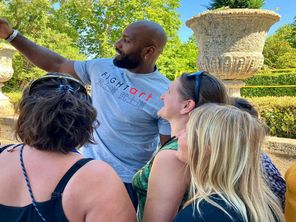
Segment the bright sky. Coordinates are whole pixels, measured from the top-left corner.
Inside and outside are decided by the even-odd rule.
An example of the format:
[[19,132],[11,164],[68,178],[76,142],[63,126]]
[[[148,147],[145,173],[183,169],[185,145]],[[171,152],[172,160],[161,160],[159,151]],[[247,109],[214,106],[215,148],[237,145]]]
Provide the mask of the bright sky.
[[[190,18],[206,10],[206,7],[211,0],[180,0],[181,7],[176,11],[180,14],[180,16],[182,23],[181,29],[179,31],[179,35],[182,41],[187,41],[188,37],[192,35],[193,31],[184,24]],[[265,0],[265,4],[262,9],[267,9],[272,10],[277,12],[281,17],[280,21],[274,24],[269,31],[269,34],[271,34],[277,30],[280,27],[286,24],[292,23],[293,19],[296,15],[296,0]]]

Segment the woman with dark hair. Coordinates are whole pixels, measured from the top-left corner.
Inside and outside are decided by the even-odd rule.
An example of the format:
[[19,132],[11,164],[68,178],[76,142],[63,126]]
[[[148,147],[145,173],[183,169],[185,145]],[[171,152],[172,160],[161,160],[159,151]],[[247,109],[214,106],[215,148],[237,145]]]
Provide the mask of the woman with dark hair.
[[171,222],[186,199],[186,191],[189,187],[189,176],[186,172],[186,165],[177,158],[176,154],[178,147],[178,134],[185,129],[191,111],[202,104],[211,102],[218,103],[227,103],[228,101],[226,90],[222,82],[214,76],[204,71],[191,74],[183,74],[173,82],[171,84],[167,92],[160,97],[164,102],[164,106],[159,110],[158,115],[170,122],[172,139],[162,146],[153,158],[140,170],[136,173],[133,179],[133,186],[137,194],[139,200],[138,213],[138,219],[147,222]]
[[126,191],[119,178],[111,167],[104,162],[90,159],[84,159],[75,149],[88,142],[93,143],[92,133],[96,122],[96,112],[84,86],[77,80],[65,74],[50,73],[31,83],[25,90],[19,106],[19,116],[16,128],[16,134],[23,144],[9,145],[1,148],[0,163],[1,172],[0,177],[0,220],[5,222],[24,221],[49,221],[53,222],[76,221],[136,221],[135,213]]

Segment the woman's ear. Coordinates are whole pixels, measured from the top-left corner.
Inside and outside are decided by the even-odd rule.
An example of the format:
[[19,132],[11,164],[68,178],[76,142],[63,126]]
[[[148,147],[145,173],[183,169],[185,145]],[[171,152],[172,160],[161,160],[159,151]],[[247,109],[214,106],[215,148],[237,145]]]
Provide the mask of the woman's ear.
[[194,100],[190,99],[185,101],[184,100],[184,105],[182,109],[181,110],[181,114],[188,114],[195,108],[196,104]]

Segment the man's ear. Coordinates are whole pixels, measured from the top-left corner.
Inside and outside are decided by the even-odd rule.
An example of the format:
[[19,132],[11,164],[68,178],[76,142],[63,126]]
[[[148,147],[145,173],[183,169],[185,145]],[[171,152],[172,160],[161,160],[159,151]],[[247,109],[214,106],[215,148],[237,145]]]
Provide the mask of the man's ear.
[[181,110],[181,114],[188,114],[195,108],[196,104],[194,100],[190,99],[185,101],[184,100],[184,104],[182,109]]
[[155,53],[156,49],[156,47],[154,46],[148,46],[150,47],[145,47],[143,51],[144,57],[146,59],[150,57]]

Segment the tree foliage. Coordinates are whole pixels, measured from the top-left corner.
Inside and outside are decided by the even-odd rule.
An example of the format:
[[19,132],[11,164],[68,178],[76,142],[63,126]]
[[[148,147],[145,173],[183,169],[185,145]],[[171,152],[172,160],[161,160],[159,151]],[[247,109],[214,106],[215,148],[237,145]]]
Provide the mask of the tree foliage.
[[196,61],[198,53],[198,50],[196,44],[195,38],[196,37],[192,36],[184,43],[180,43],[182,42],[178,39],[170,43],[171,42],[168,43],[164,52],[160,57],[158,61],[158,65],[161,72],[165,74],[168,78],[172,80],[174,79],[184,72],[193,72],[197,70]]
[[[163,53],[158,60],[158,67],[162,73],[173,79],[181,73],[186,71],[189,72],[196,70],[196,65],[197,50],[193,36],[187,42],[182,43],[178,36],[177,32],[181,24],[180,18],[176,11],[179,6],[179,0],[5,0],[0,2],[1,16],[7,19],[13,27],[33,41],[58,53],[67,58],[75,60],[98,57],[113,57],[115,53],[113,46],[120,36],[123,29],[129,24],[135,21],[145,19],[151,20],[156,22],[163,26],[168,36],[168,43]],[[32,79],[44,74],[44,72],[33,65],[24,57],[17,53],[13,61],[13,65],[15,72],[13,77],[9,82],[5,84],[5,90],[9,91],[21,88]]]
[[292,24],[291,25],[292,28],[290,36],[288,40],[288,41],[293,48],[296,48],[296,17],[294,17],[294,20]]
[[[129,24],[137,20],[148,19],[156,22],[163,26],[168,35],[168,43],[163,53],[160,57],[157,63],[159,70],[169,78],[173,79],[178,76],[183,72],[192,72],[196,70],[197,47],[193,36],[183,43],[178,36],[177,32],[181,24],[181,22],[176,10],[180,5],[180,0],[4,0],[0,2],[1,16],[7,19],[15,29],[17,29],[31,40],[60,54],[67,58],[75,60],[82,60],[87,58],[102,57],[113,57],[115,52],[113,45],[120,36],[123,29]],[[263,53],[265,57],[265,65],[272,68],[296,68],[296,17],[293,23],[282,27],[273,35],[268,38]],[[37,68],[21,55],[17,53],[13,61],[13,65],[15,72],[13,78],[5,85],[6,90],[20,88],[33,79],[45,73]],[[222,4],[231,3],[235,4],[237,0],[216,0]],[[240,3],[253,2],[261,2],[256,0],[250,1],[239,1]]]
[[[55,12],[51,1],[45,0],[12,0],[8,1],[1,1],[0,8],[3,17],[9,21],[12,27],[18,30],[31,40],[43,46],[51,49],[70,59],[83,59],[86,57],[79,52],[79,49],[76,43],[78,36],[72,27],[72,32],[68,32],[68,30],[57,29],[54,13]],[[44,74],[44,72],[33,65],[23,56],[18,53],[14,56],[13,63],[14,73],[13,77],[9,82],[5,84],[5,90],[10,91],[19,88],[21,88],[31,80]],[[61,22],[59,26],[70,27],[69,24],[64,20],[63,26]]]
[[263,52],[265,59],[264,63],[268,66],[272,68],[296,68],[296,50],[295,45],[296,41],[293,36],[294,35],[295,36],[295,25],[291,24],[293,25],[285,25],[280,28],[271,36],[267,38]]
[[169,40],[177,38],[177,32],[181,24],[179,17],[175,9],[179,7],[179,0],[114,0],[66,0],[60,0],[56,2],[60,5],[57,12],[66,16],[71,25],[76,29],[79,34],[79,45],[82,51],[87,53],[90,57],[109,57],[113,56],[115,52],[113,46],[120,36],[124,28],[131,23],[140,20],[146,19],[154,21],[163,26],[169,38]]
[[181,24],[179,17],[175,9],[179,7],[179,0],[120,0],[116,1],[108,0],[99,1],[87,0],[73,0],[63,1],[58,1],[60,6],[57,12],[65,15],[71,24],[78,32],[80,36],[79,43],[80,49],[90,57],[112,57],[115,53],[113,45],[121,35],[123,29],[131,23],[140,20],[147,19],[159,23],[164,29],[168,36],[168,42],[163,53],[160,57],[157,63],[161,72],[171,79],[173,79],[182,72],[188,71],[192,71],[196,69],[195,63],[197,55],[197,49],[193,37],[183,44],[178,36],[178,30]]
[[252,8],[256,9],[261,8],[264,4],[264,0],[211,0],[210,4],[208,8],[209,9],[213,10],[211,9],[228,8]]

